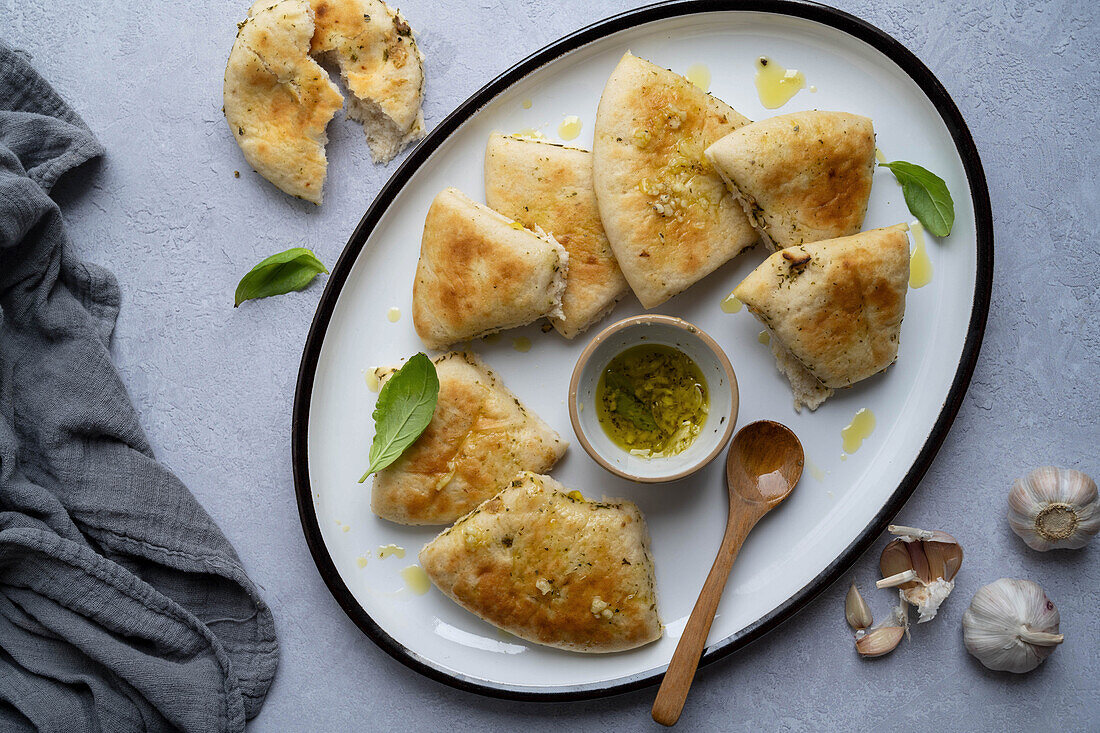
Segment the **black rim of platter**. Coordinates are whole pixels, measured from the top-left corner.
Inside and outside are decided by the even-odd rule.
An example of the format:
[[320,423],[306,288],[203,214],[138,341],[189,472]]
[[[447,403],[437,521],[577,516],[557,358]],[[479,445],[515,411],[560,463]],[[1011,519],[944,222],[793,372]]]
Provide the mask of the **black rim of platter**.
[[308,546],[325,584],[346,613],[367,636],[394,658],[419,673],[453,687],[493,697],[530,701],[570,701],[610,696],[654,685],[662,677],[664,667],[611,681],[556,687],[552,691],[499,685],[437,668],[392,638],[360,606],[340,576],[325,546],[315,511],[308,468],[308,427],[310,406],[319,355],[333,311],[348,276],[370,233],[410,178],[446,139],[489,101],[538,68],[574,50],[615,33],[657,21],[701,13],[721,11],[761,12],[807,19],[839,30],[882,52],[912,78],[936,108],[953,139],[967,176],[975,214],[977,249],[975,293],[964,348],[945,403],[916,460],[892,496],[853,542],[825,569],[781,605],[739,632],[707,648],[700,667],[731,654],[779,626],[835,581],[873,543],[916,488],[939,449],[959,409],[972,376],[983,337],[991,294],[993,270],[993,236],[992,215],[985,176],[975,144],[958,108],[937,78],[915,55],[888,34],[858,18],[828,6],[796,0],[689,0],[643,7],[597,22],[546,46],[498,76],[464,102],[419,143],[378,194],[353,233],[330,276],[309,331],[297,381],[292,422],[292,463],[298,510]]

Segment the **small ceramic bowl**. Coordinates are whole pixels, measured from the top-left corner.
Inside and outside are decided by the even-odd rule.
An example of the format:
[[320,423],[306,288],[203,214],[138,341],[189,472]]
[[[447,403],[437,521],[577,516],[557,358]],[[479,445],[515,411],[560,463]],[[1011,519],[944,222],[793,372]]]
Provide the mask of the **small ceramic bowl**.
[[[595,336],[582,353],[574,369],[569,387],[568,408],[573,429],[585,451],[600,465],[615,475],[642,483],[662,483],[687,477],[710,463],[729,441],[733,433],[738,410],[738,390],[735,373],[727,356],[711,337],[690,323],[678,318],[660,315],[640,315],[616,322]],[[680,350],[696,363],[705,377],[709,398],[709,410],[706,421],[695,440],[686,450],[673,456],[648,458],[632,455],[612,441],[599,423],[596,405],[596,389],[601,375],[613,358],[628,348],[646,343],[666,345]]]

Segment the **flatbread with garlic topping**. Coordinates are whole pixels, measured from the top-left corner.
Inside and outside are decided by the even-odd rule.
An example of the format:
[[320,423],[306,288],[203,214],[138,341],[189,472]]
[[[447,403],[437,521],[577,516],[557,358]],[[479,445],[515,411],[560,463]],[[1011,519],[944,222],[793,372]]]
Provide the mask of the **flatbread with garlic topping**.
[[837,388],[846,387],[884,370],[896,360],[909,276],[909,245],[906,223],[846,237],[798,245],[774,253],[742,281],[733,292],[771,331],[771,342],[781,371],[788,376],[795,392],[796,409],[804,405],[814,410]]
[[458,604],[497,627],[529,641],[571,651],[592,653],[621,651],[645,645],[661,637],[662,629],[657,613],[655,578],[645,519],[632,502],[594,502],[566,489],[550,477],[524,472],[506,488],[428,543],[419,554],[419,562],[435,585]]
[[811,242],[854,234],[860,231],[868,205],[875,162],[875,135],[871,119],[853,114],[823,111],[807,111],[783,115],[746,125],[719,140],[706,150],[706,156],[740,201],[768,246],[780,249],[804,242]]
[[[425,431],[395,462],[375,475],[372,490],[372,511],[384,519],[403,524],[446,524],[454,521],[505,487],[520,470],[549,471],[568,447],[558,434],[529,409],[474,355],[453,351],[434,360],[441,388],[433,417]],[[394,370],[380,368],[376,373],[384,381]]]
[[743,210],[702,153],[711,144],[750,121],[681,76],[626,53],[608,79],[599,104],[594,130],[593,159],[594,183],[601,219],[622,272],[644,307],[651,308],[682,291],[757,241],[757,236]]
[[494,133],[489,137],[485,158],[486,201],[490,207],[532,229],[539,227],[553,235],[569,254],[569,268],[562,300],[563,317],[551,319],[551,323],[565,338],[573,338],[609,312],[630,289],[615,259],[601,224],[592,182],[592,157],[590,152],[538,140]]
[[425,130],[421,108],[424,84],[422,56],[409,25],[400,13],[381,0],[311,0],[316,24],[310,52],[319,58],[335,60],[350,94],[347,117],[362,122],[375,163],[387,163],[409,143],[424,136]]
[[324,149],[327,140],[326,125],[343,104],[341,95],[326,73],[309,55],[310,40],[314,32],[313,12],[307,0],[258,0],[249,10],[247,19],[241,24],[225,72],[223,92],[224,112],[230,128],[248,163],[261,175],[282,191],[320,205],[327,164]]
[[562,317],[561,302],[568,265],[568,253],[553,237],[541,231],[534,232],[484,205],[475,202],[456,189],[447,187],[435,197],[426,217],[413,290],[413,321],[417,333],[429,348],[442,349],[452,344],[509,328],[521,326],[545,317]]

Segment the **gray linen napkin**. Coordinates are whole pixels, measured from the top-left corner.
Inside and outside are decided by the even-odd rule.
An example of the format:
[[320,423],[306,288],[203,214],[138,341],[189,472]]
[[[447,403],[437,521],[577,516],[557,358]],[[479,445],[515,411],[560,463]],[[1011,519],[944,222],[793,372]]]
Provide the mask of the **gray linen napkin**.
[[0,42],[0,730],[81,731],[240,731],[259,711],[276,671],[278,650],[271,613],[243,569],[235,550],[183,484],[155,459],[107,350],[120,304],[120,290],[111,272],[74,258],[58,206],[47,194],[60,175],[104,151],[80,118],[20,56]]

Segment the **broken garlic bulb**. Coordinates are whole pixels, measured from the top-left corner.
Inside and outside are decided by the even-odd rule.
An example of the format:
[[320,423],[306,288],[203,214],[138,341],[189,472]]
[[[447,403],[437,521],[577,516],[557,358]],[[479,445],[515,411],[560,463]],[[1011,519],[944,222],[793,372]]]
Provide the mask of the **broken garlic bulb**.
[[1009,495],[1008,506],[1008,521],[1014,532],[1031,548],[1040,551],[1065,548],[1076,549],[1084,546],[1100,529],[1100,501],[1096,483],[1087,475],[1080,471],[1047,466],[1035,469],[1015,482]]
[[1002,578],[978,590],[962,619],[965,646],[969,652],[990,669],[1018,673],[1028,672],[1038,666],[1065,639],[1059,632],[1059,612],[1040,586],[1032,581]]
[[953,589],[955,576],[960,568],[963,557],[962,548],[952,536],[940,531],[929,531],[898,525],[889,525],[888,530],[898,537],[885,547],[880,558],[880,568],[884,578],[876,583],[877,588],[899,587],[904,600],[915,606],[918,611],[918,624],[934,618],[940,606]]

